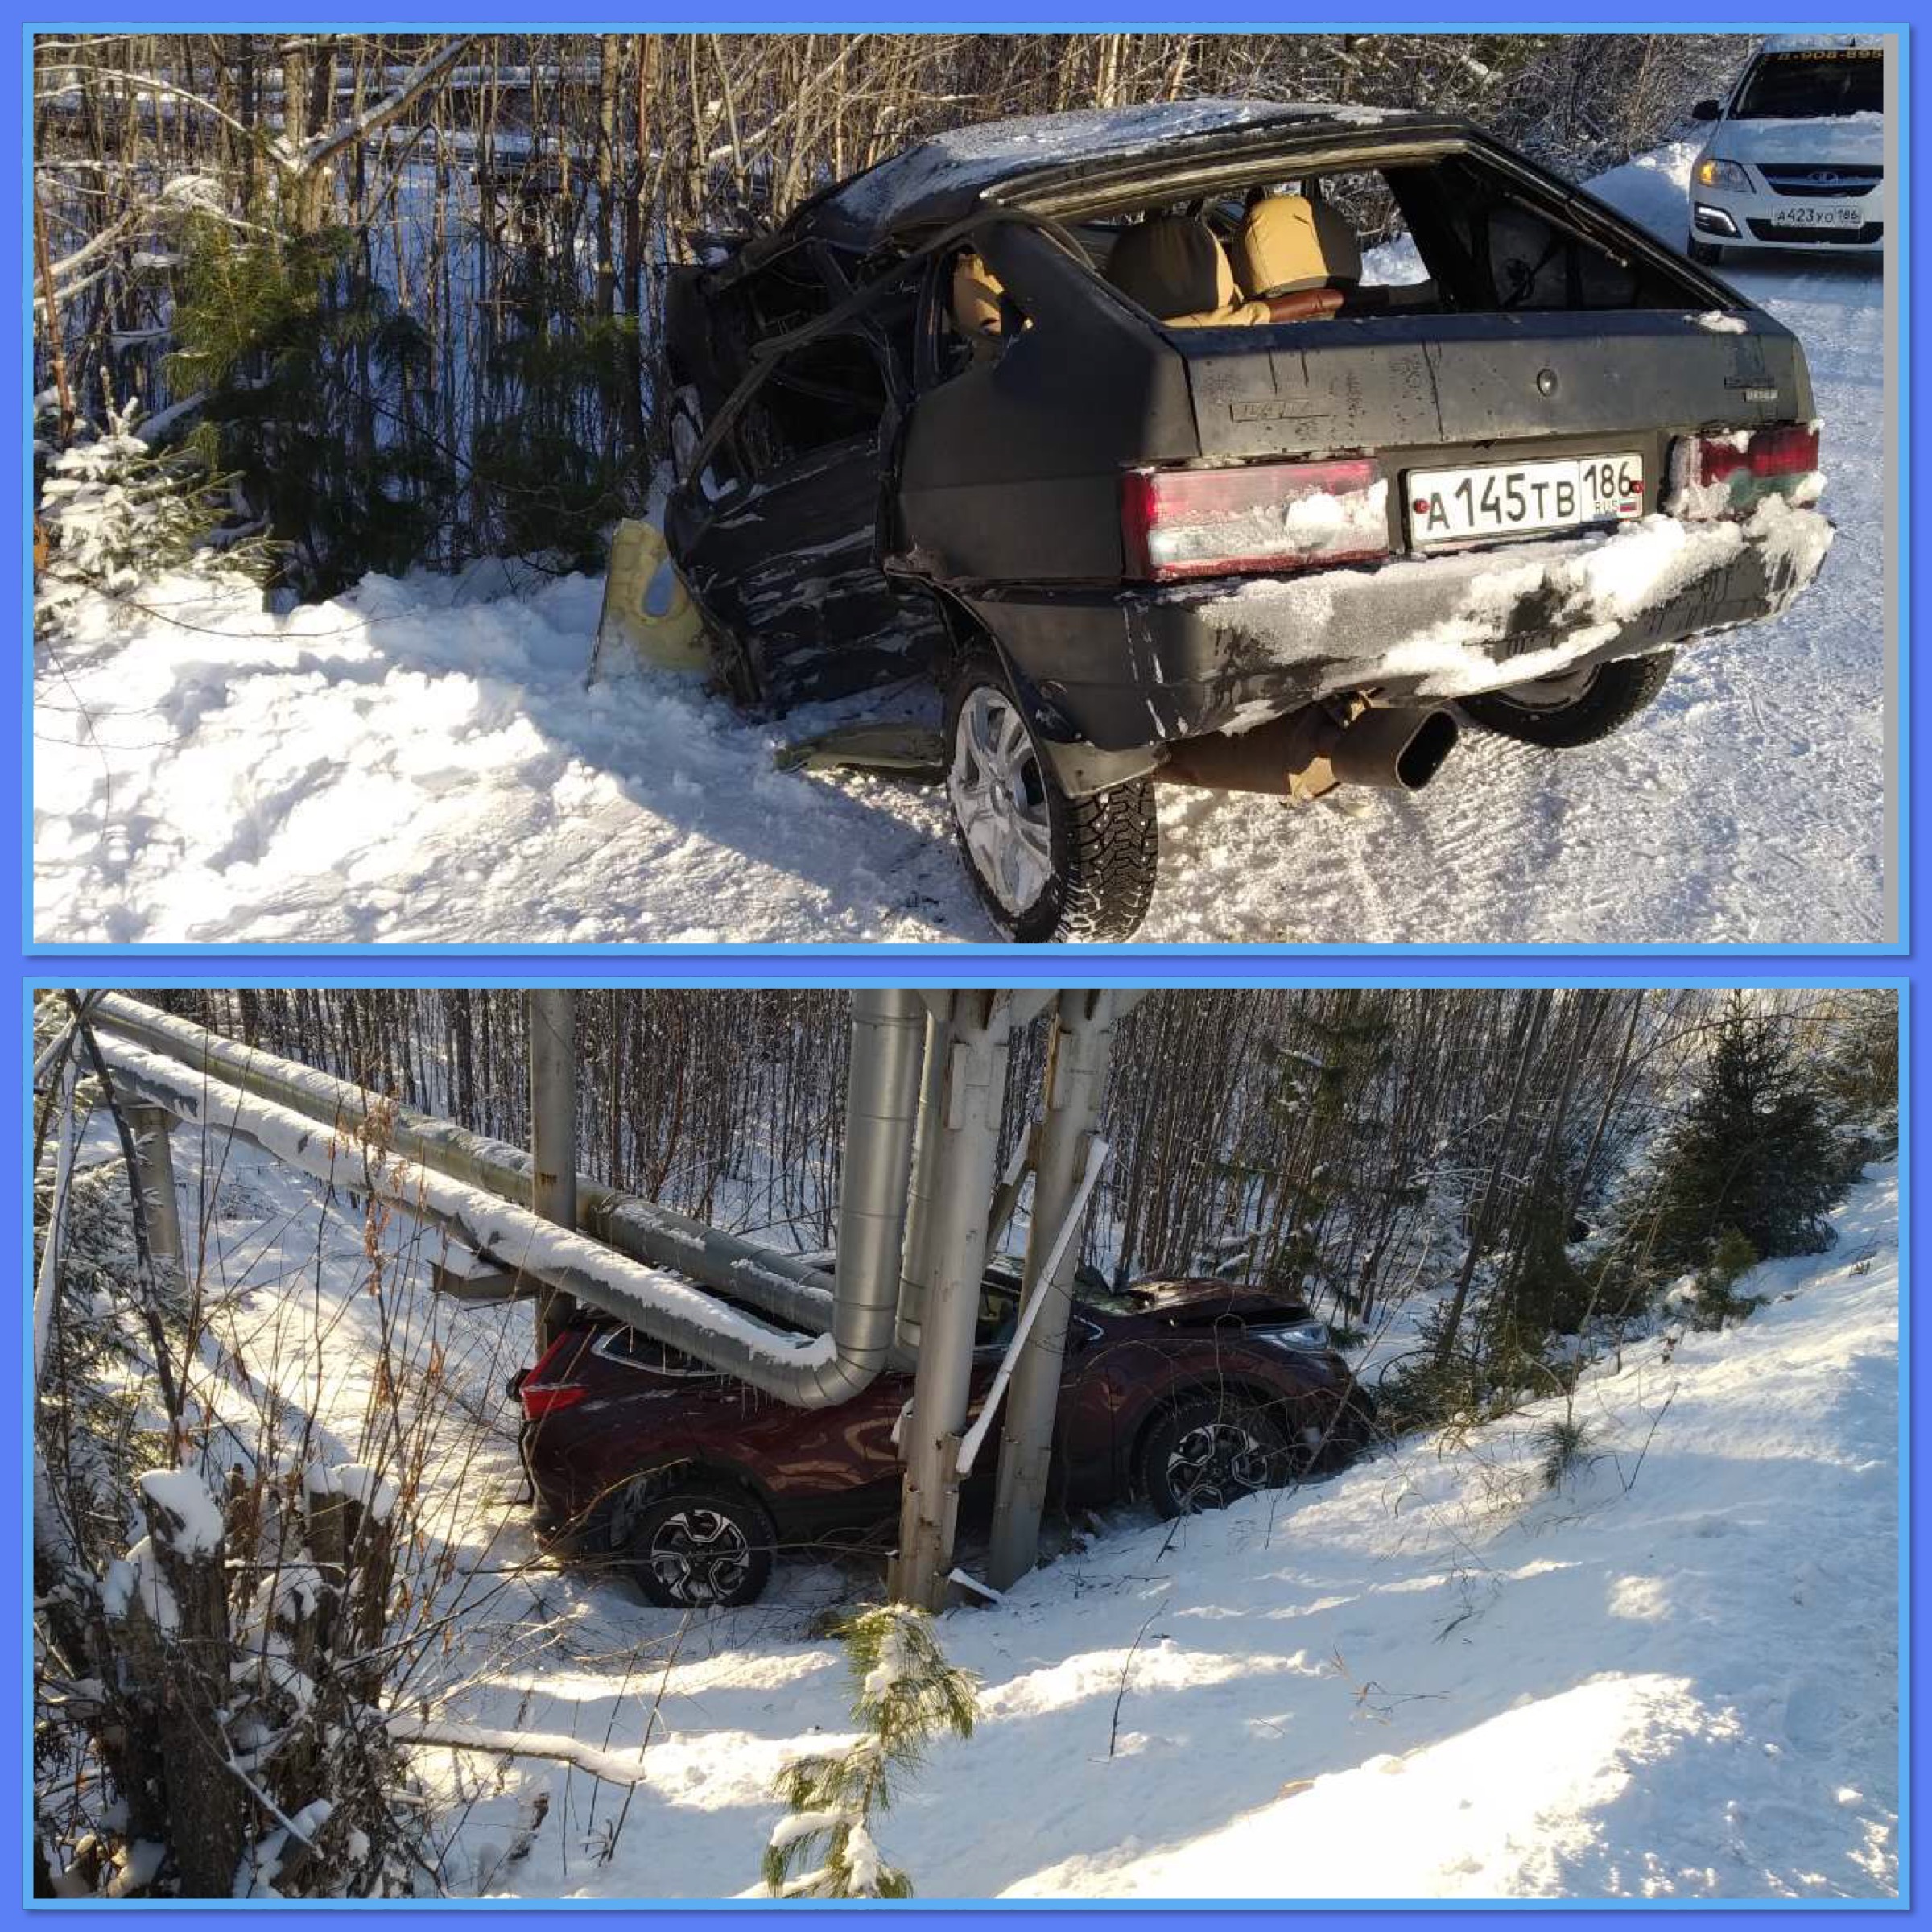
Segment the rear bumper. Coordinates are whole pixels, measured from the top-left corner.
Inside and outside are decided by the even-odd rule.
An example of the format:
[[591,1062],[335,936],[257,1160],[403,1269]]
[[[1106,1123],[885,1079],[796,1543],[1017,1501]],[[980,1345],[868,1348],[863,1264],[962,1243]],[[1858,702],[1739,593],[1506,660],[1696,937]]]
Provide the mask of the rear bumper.
[[1762,504],[1745,522],[1686,523],[1657,515],[1602,535],[1530,542],[1282,578],[1218,580],[1172,588],[1113,592],[985,591],[965,600],[1005,650],[1063,788],[1083,796],[1156,768],[1170,743],[1216,732],[1246,729],[1326,697],[1358,691],[1389,703],[1430,705],[1657,649],[1780,613],[1816,576],[1832,533],[1823,515],[1778,500]]

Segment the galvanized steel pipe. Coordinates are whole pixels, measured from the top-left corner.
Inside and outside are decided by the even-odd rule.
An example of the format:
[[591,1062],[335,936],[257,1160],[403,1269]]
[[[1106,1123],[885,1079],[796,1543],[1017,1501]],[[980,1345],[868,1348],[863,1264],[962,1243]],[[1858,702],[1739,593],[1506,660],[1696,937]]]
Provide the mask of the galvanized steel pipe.
[[[796,1257],[743,1239],[580,1174],[576,1183],[578,1228],[639,1261],[676,1270],[797,1327],[822,1333],[833,1326],[835,1282],[831,1274]],[[351,1082],[217,1034],[121,994],[103,993],[88,1015],[99,1037],[122,1036],[244,1091],[292,1109],[324,1125],[359,1129],[378,1096]],[[518,1202],[532,1199],[535,1165],[526,1150],[384,1100],[388,1145],[429,1169]]]
[[[828,1335],[807,1335],[772,1327],[659,1269],[646,1266],[583,1234],[557,1226],[484,1187],[440,1173],[381,1143],[379,1125],[373,1147],[351,1133],[329,1130],[308,1116],[187,1067],[130,1040],[108,1034],[100,1044],[118,1083],[134,1100],[214,1131],[237,1135],[316,1179],[361,1190],[448,1230],[470,1246],[793,1406],[817,1409],[846,1401],[873,1380],[890,1344],[892,1300],[877,1297],[851,1325],[852,1347]],[[895,1067],[888,1051],[857,1051],[866,1097],[885,1090]],[[905,1159],[909,1163],[910,1099],[907,1099]],[[890,1002],[898,996],[874,994],[869,999]],[[882,1156],[897,1158],[888,1138]]]

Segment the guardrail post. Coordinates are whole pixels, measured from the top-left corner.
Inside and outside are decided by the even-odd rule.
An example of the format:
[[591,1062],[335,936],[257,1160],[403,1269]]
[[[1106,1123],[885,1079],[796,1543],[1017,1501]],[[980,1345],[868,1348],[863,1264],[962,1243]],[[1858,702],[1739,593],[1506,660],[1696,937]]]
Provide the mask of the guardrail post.
[[966,1423],[1013,1009],[1011,995],[977,989],[951,995],[950,1027],[938,1100],[933,1192],[925,1204],[924,1253],[929,1272],[919,1326],[919,1356],[910,1406],[902,1427],[901,1447],[906,1463],[898,1550],[892,1565],[888,1588],[895,1601],[937,1611],[947,1598],[959,1497],[958,1451]]
[[1104,989],[1063,992],[1047,1057],[1045,1118],[1040,1132],[1023,1280],[1023,1306],[1038,1294],[1045,1296],[1017,1360],[1005,1398],[989,1560],[989,1582],[1004,1591],[1035,1563],[1080,1245],[1077,1237],[1068,1242],[1052,1281],[1040,1279],[1056,1235],[1075,1199],[1104,1093],[1117,1010],[1114,996]]
[[128,1121],[134,1142],[137,1172],[134,1179],[142,1194],[151,1259],[165,1294],[179,1294],[186,1279],[186,1257],[171,1158],[172,1116],[159,1107],[138,1104],[127,1108]]
[[[540,1217],[572,1230],[577,1227],[576,1069],[575,1038],[575,993],[568,989],[542,988],[527,991],[531,1130],[531,1208]],[[577,1318],[577,1303],[572,1296],[553,1289],[539,1297],[537,1312],[537,1344],[541,1352]]]

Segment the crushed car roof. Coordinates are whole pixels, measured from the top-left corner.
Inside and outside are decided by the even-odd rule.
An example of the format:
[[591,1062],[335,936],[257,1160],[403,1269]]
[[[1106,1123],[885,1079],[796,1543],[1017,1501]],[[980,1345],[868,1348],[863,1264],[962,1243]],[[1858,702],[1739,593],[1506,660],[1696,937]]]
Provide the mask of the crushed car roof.
[[960,218],[989,191],[1031,175],[1088,162],[1128,160],[1194,139],[1209,145],[1212,138],[1245,129],[1291,126],[1352,128],[1421,120],[1426,117],[1339,103],[1279,103],[1264,101],[1205,98],[1020,118],[973,125],[931,136],[819,195],[799,213],[815,233],[829,240],[868,248],[899,230]]

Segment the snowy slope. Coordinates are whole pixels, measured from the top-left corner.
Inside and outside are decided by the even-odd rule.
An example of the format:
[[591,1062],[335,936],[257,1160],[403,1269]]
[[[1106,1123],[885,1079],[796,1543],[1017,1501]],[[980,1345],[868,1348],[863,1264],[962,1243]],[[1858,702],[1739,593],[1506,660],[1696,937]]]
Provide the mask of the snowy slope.
[[[983,1682],[980,1728],[906,1782],[880,1838],[926,1896],[1872,1897],[1897,1889],[1899,1288],[1897,1169],[1874,1168],[1839,1216],[1832,1253],[1759,1269],[1741,1289],[1774,1298],[1732,1332],[1641,1344],[1585,1377],[1576,1404],[1592,1459],[1552,1492],[1538,1476],[1551,1403],[1453,1443],[1414,1439],[1336,1479],[1170,1528],[1126,1509],[991,1609],[949,1614],[942,1641]],[[458,1565],[444,1602],[452,1640],[413,1687],[444,1718],[571,1736],[646,1766],[633,1800],[557,1765],[439,1751],[418,1760],[450,1803],[437,1828],[447,1885],[459,1895],[724,1896],[753,1884],[779,1765],[844,1730],[848,1694],[836,1645],[806,1635],[812,1612],[877,1587],[858,1567],[792,1559],[758,1606],[691,1620],[644,1607],[625,1581],[537,1560],[525,1524],[503,1376],[527,1355],[522,1311],[456,1311],[421,1293],[399,1301],[390,1346],[419,1358],[436,1349],[453,1398],[450,1452],[425,1469],[422,1520]],[[196,1224],[201,1173],[222,1171],[208,1217],[210,1272],[238,1289],[224,1339],[349,1451],[357,1440],[383,1319],[362,1281],[361,1225],[337,1203],[317,1230],[316,1191],[237,1150],[200,1160],[184,1136],[176,1156]],[[504,1857],[542,1794],[548,1818],[520,1860]]]
[[[688,677],[642,672],[585,694],[581,682],[601,586],[574,578],[517,597],[489,571],[464,585],[369,579],[351,595],[277,618],[184,580],[149,585],[36,653],[36,935],[44,941],[674,942],[988,939],[935,791],[886,780],[781,776],[771,765],[778,743],[881,708],[931,716],[931,696],[910,691],[795,716],[774,728],[745,722]],[[1880,278],[1870,270],[1802,260],[1736,271],[1738,283],[1799,332],[1824,416],[1825,508],[1841,532],[1818,584],[1783,618],[1695,646],[1649,714],[1604,745],[1555,755],[1472,733],[1438,784],[1417,799],[1369,796],[1361,814],[1170,790],[1161,794],[1163,870],[1144,938],[1158,941],[1871,941],[1883,937],[1882,320]],[[1680,146],[1612,172],[1597,190],[1680,242],[1690,148]]]

